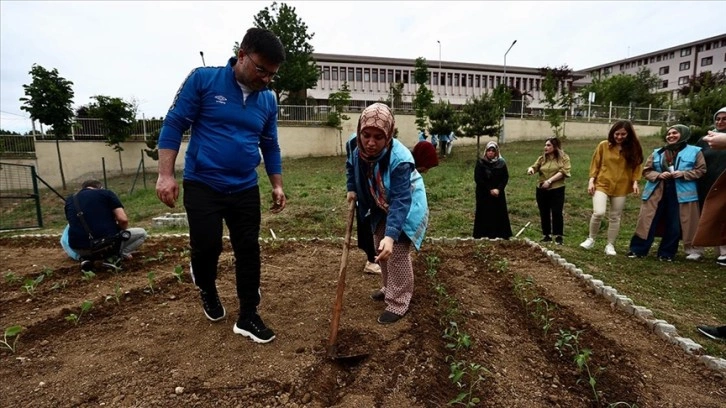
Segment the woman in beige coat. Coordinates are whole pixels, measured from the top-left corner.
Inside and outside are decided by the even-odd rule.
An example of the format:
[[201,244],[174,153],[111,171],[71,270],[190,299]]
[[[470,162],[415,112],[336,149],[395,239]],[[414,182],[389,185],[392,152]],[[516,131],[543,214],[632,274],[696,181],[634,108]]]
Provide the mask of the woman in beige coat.
[[690,134],[689,127],[680,124],[669,127],[665,136],[665,146],[654,150],[645,163],[643,170],[643,175],[647,182],[643,190],[641,207],[635,233],[631,239],[628,257],[635,258],[646,256],[652,246],[655,236],[662,236],[658,251],[658,259],[664,261],[672,261],[677,251],[679,240],[682,236],[686,253],[693,252],[693,241],[699,217],[698,195],[696,188],[696,180],[706,173],[706,165],[701,148],[687,144]]

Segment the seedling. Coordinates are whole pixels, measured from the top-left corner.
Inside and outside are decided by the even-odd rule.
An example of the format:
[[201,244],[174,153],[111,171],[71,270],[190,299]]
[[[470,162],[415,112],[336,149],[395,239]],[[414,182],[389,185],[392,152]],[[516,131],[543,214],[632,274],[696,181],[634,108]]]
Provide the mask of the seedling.
[[121,293],[120,286],[117,282],[115,285],[113,294],[108,295],[105,297],[105,301],[116,300],[114,301],[118,304],[120,303],[120,299]]
[[507,259],[506,258],[497,262],[496,269],[497,267],[497,272],[504,273],[506,273],[508,271],[509,263]]
[[467,334],[459,329],[458,324],[454,321],[449,321],[449,327],[445,331],[443,337],[449,342],[445,345],[447,349],[451,349],[455,351],[459,351],[463,349],[470,349],[472,342],[471,337]]
[[84,275],[80,278],[85,281],[88,281],[94,278],[97,275],[92,271],[82,271],[82,275]]
[[0,345],[9,350],[14,354],[16,350],[16,345],[20,332],[24,329],[19,325],[15,325],[5,328],[4,332],[4,336],[2,341],[0,341]]
[[[480,399],[474,395],[474,390],[479,383],[485,379],[484,374],[488,374],[489,370],[476,363],[471,363],[467,366],[465,362],[461,361],[452,361],[450,365],[450,372],[449,379],[461,389],[464,389],[454,399],[448,402],[448,405],[463,405],[469,407],[473,407],[479,405]],[[468,388],[464,381],[467,376],[469,380]]]
[[44,267],[41,273],[47,277],[52,277],[53,273],[53,269],[52,269],[48,267]]
[[183,269],[181,265],[176,265],[173,272],[172,273],[179,283],[183,283]]
[[51,287],[52,290],[58,290],[62,289],[66,287],[68,282],[66,279],[63,279],[62,281],[54,283]]
[[151,271],[147,273],[147,278],[148,284],[147,286],[153,295],[154,292],[155,278],[155,273],[152,271]]
[[581,349],[579,343],[579,336],[583,331],[578,331],[574,333],[561,329],[557,342],[555,343],[555,347],[562,357],[563,353],[563,349],[569,349],[574,355],[573,359],[581,373],[584,372],[588,375],[588,382],[593,392],[596,404],[599,402],[599,397],[596,388],[596,379],[589,366],[590,358],[593,352],[589,349]]
[[42,274],[40,275],[34,279],[26,279],[22,287],[30,296],[34,296],[34,292],[38,285],[44,280],[45,277],[46,276]]
[[92,307],[93,305],[92,301],[88,300],[86,300],[82,303],[80,312],[77,316],[75,313],[70,313],[65,319],[70,322],[71,322],[75,325],[78,325],[83,314],[88,312]]
[[22,280],[21,278],[12,272],[8,272],[4,274],[5,283],[13,285],[11,284],[13,284],[21,282]]
[[554,306],[550,306],[548,302],[544,299],[540,298],[536,298],[531,301],[535,306],[535,310],[531,314],[540,325],[544,332],[544,335],[547,336],[547,334],[552,325],[554,318],[550,316],[550,311],[554,310]]

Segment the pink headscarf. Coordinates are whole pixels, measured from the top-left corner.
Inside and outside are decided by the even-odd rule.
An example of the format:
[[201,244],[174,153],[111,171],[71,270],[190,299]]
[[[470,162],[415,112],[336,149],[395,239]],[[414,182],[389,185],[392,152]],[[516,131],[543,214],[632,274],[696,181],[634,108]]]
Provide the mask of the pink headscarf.
[[[393,114],[388,106],[382,103],[374,103],[363,110],[358,123],[357,132],[357,144],[360,157],[367,162],[375,162],[386,153],[391,144],[394,132],[395,124],[395,120]],[[366,154],[361,141],[361,130],[371,127],[379,129],[386,135],[386,146],[379,155],[372,157]]]

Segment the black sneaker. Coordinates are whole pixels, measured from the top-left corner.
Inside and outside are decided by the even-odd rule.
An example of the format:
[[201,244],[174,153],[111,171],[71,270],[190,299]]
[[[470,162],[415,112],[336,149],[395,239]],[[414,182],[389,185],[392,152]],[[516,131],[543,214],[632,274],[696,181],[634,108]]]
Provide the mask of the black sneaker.
[[222,319],[226,316],[226,311],[222,304],[217,293],[216,288],[214,290],[206,291],[200,290],[200,295],[202,302],[204,312],[206,316],[209,320],[214,322],[218,321]]
[[273,331],[267,327],[265,325],[261,318],[258,314],[255,314],[250,317],[244,317],[240,316],[233,328],[233,332],[250,338],[253,341],[257,343],[267,343],[275,339],[275,335]]
[[625,255],[629,258],[641,258],[644,256],[636,254],[632,251],[630,251]]
[[384,311],[377,319],[378,323],[383,324],[389,324],[394,323],[401,319],[403,316],[388,311]]
[[701,325],[702,326],[697,326],[697,331],[709,338],[715,340],[726,340],[726,337],[723,332],[720,332],[718,327]]
[[541,241],[539,242],[551,242],[552,240],[551,236],[549,235],[545,235]]
[[563,240],[562,236],[557,236],[556,235],[555,240],[556,245],[563,245]]
[[716,264],[722,266],[726,266],[726,256],[722,256],[724,257],[718,257],[716,261]]
[[89,260],[83,260],[82,262],[81,260],[80,268],[82,272],[89,272],[93,271],[94,267],[93,261]]
[[659,261],[664,262],[673,262],[674,259],[671,257],[659,256],[658,259]]

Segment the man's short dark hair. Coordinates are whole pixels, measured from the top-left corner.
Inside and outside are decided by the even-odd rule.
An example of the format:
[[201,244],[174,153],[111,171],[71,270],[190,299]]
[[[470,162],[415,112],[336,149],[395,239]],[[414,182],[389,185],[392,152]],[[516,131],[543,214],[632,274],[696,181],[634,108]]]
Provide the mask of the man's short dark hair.
[[94,179],[90,179],[85,181],[82,183],[82,189],[89,188],[99,189],[103,188],[103,184],[98,180]]
[[286,58],[284,47],[281,41],[272,31],[265,29],[253,27],[247,30],[240,47],[246,54],[251,54],[256,53],[262,55],[270,64],[280,64],[284,62]]

